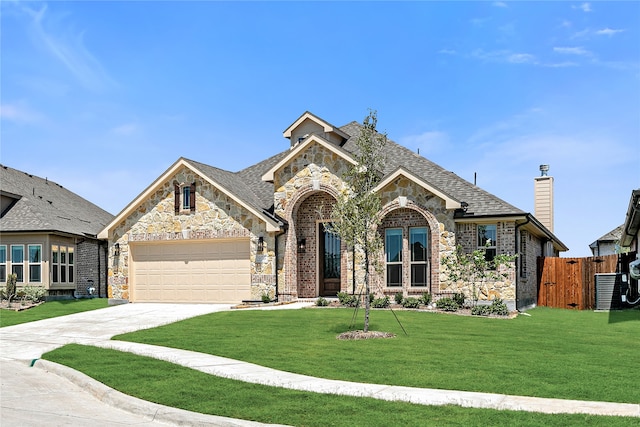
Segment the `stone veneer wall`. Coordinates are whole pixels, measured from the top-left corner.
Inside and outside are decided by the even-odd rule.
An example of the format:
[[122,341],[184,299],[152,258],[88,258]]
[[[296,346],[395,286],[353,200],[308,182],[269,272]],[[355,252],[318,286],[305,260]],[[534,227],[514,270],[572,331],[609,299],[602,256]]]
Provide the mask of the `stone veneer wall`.
[[[251,240],[250,258],[251,272],[251,299],[259,299],[264,292],[275,298],[275,249],[273,235],[267,234],[265,223],[218,189],[194,174],[189,168],[183,168],[163,184],[146,200],[114,229],[113,236],[109,250],[109,298],[122,299],[130,299],[129,288],[129,242],[167,241],[201,239],[213,239],[246,237]],[[174,208],[174,180],[183,185],[196,181],[196,212],[182,211],[176,216]],[[265,250],[261,255],[256,253],[258,236],[264,236]],[[114,254],[114,243],[120,245],[120,256],[116,258]]]
[[[507,276],[503,281],[487,282],[483,284],[479,282],[475,283],[476,290],[480,301],[490,301],[497,297],[509,302],[510,308],[515,308],[516,296],[516,288],[515,263],[512,266],[505,269]],[[513,254],[515,250],[515,242],[514,238],[515,228],[515,222],[496,222],[497,240],[497,253],[502,254]],[[457,244],[461,246],[466,253],[470,253],[477,249],[477,224],[473,223],[459,223],[456,228],[458,237]],[[448,280],[448,273],[443,265],[441,278],[442,282],[441,291],[449,293],[463,292],[468,299],[473,297],[474,291],[474,285],[470,283],[454,282]]]

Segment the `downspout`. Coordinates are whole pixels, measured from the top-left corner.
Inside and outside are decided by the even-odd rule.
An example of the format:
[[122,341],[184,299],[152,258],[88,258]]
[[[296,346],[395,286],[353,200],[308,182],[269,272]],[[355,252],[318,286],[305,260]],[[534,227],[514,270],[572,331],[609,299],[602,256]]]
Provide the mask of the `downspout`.
[[100,250],[101,242],[99,239],[97,242],[97,250],[98,270],[98,298],[101,298],[101,294],[100,287],[101,289],[100,282],[101,263],[100,261]]
[[279,289],[279,285],[278,276],[279,278],[278,269],[278,257],[279,253],[278,248],[279,247],[278,242],[278,237],[285,234],[287,231],[287,226],[283,227],[283,231],[275,235],[275,251],[274,249],[275,257],[275,302],[279,301],[279,295],[278,291]]

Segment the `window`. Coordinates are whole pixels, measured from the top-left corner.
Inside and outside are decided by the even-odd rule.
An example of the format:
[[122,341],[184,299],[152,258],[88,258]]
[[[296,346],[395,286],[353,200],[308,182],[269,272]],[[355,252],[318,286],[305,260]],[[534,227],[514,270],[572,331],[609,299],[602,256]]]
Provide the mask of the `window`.
[[28,249],[29,277],[29,282],[41,282],[42,280],[41,271],[42,273],[42,249],[41,245],[28,245]]
[[24,245],[11,245],[11,272],[17,276],[17,282],[24,282]]
[[527,259],[526,255],[527,251],[527,237],[528,233],[525,231],[520,231],[520,252],[521,256],[519,256],[520,266],[520,277],[525,278],[527,277]]
[[58,283],[59,281],[59,267],[60,269],[59,262],[59,247],[56,245],[52,245],[51,250],[52,258],[51,262],[52,278],[52,282],[54,283]]
[[490,225],[478,225],[478,249],[485,249],[485,259],[489,262],[493,260],[497,253],[497,242],[496,237],[497,235],[495,223]]
[[7,269],[6,271],[7,265],[7,249],[6,245],[0,245],[0,283],[4,283],[6,282],[7,274]]
[[411,258],[411,286],[423,287],[428,286],[428,250],[427,227],[413,227],[409,229]]
[[69,247],[67,252],[68,258],[68,282],[73,284],[74,280],[74,249],[73,247]]
[[402,229],[385,229],[385,243],[386,265],[386,283],[388,287],[393,287],[402,286]]
[[67,274],[66,276],[67,271],[66,267],[67,259],[66,254],[67,256],[66,250],[67,248],[61,245],[60,250],[60,282],[62,283],[66,283],[67,281]]
[[186,210],[191,208],[190,207],[190,186],[184,186],[182,189],[182,209]]

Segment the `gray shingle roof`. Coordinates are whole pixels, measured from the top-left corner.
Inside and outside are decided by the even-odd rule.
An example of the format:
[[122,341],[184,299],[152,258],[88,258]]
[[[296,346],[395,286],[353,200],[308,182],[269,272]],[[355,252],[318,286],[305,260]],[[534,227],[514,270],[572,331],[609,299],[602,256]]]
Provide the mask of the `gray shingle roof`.
[[[384,154],[386,158],[384,175],[391,173],[401,167],[420,177],[456,200],[468,202],[468,212],[478,216],[523,215],[527,213],[478,187],[427,159],[388,139]],[[290,153],[289,149],[282,152],[238,172],[230,172],[198,162],[186,159],[205,174],[222,185],[243,201],[261,210],[271,210],[273,203],[273,184],[262,181],[261,177],[270,169]],[[355,143],[362,126],[356,122],[352,122],[339,129],[351,136],[341,148],[348,153],[354,154],[357,150]]]
[[95,236],[113,219],[113,215],[67,189],[57,183],[0,164],[0,191],[18,196],[18,200],[2,213],[0,220],[0,232],[18,232],[31,231],[68,233],[83,236]]

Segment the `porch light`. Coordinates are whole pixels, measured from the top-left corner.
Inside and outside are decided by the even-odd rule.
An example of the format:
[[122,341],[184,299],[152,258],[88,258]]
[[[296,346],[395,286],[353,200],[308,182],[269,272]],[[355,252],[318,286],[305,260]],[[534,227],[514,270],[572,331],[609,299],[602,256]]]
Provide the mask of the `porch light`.
[[120,255],[120,247],[119,243],[116,243],[114,246],[114,255],[115,257],[119,257]]
[[257,247],[257,251],[260,253],[262,253],[264,250],[264,237],[260,236],[258,239]]
[[301,253],[305,252],[306,248],[306,239],[302,238],[300,239],[298,239],[297,246],[297,250],[300,254]]

